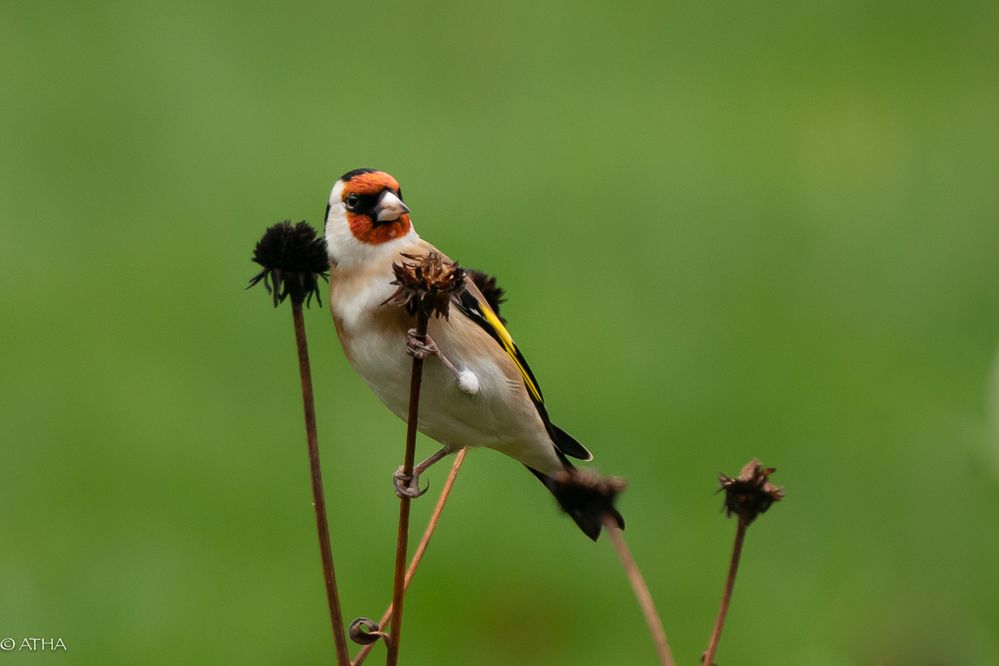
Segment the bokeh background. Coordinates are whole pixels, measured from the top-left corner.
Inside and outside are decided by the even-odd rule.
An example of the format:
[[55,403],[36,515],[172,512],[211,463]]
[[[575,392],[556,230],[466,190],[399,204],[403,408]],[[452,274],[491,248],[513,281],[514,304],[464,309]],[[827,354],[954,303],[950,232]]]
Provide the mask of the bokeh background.
[[[598,468],[631,481],[620,507],[680,664],[697,664],[717,609],[735,524],[721,516],[715,478],[756,456],[775,466],[788,497],[751,529],[719,660],[721,664],[999,664],[999,420],[996,353],[999,336],[999,7],[994,2],[620,3],[24,2],[5,0],[0,23],[0,310],[0,636],[63,638],[62,663],[330,664],[333,658],[312,513],[290,312],[272,308],[262,290],[244,292],[253,244],[267,225],[286,218],[320,224],[330,185],[347,169],[375,165],[399,177],[419,231],[464,264],[492,271],[509,293],[504,314],[544,387],[554,419],[596,451]],[[656,659],[641,616],[608,542],[588,543],[522,466],[489,451],[473,451],[409,598],[403,656],[408,664],[650,664]],[[345,364],[326,308],[308,311],[324,469],[345,615],[378,617],[389,600],[397,505],[388,478],[401,459],[404,430]],[[414,509],[417,532],[434,504],[430,496]],[[0,661],[28,661],[41,655],[1,653]],[[439,489],[447,469],[428,477]]]

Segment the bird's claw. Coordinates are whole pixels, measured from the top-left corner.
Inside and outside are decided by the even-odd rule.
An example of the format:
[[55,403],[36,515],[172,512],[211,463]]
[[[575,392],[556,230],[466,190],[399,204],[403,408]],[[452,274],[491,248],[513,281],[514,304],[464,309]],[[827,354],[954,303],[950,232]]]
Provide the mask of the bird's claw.
[[415,358],[424,359],[432,355],[439,355],[439,350],[436,344],[429,335],[423,336],[417,335],[416,329],[409,329],[407,332],[407,352]]
[[429,489],[429,485],[425,488],[419,489],[419,476],[416,474],[405,475],[402,466],[393,473],[393,484],[397,495],[401,498],[407,497],[411,499],[415,499],[425,494]]

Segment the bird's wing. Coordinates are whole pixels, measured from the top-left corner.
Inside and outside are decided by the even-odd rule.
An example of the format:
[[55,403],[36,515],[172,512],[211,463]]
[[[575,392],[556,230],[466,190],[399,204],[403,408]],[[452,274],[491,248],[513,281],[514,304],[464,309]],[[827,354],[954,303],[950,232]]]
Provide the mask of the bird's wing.
[[464,289],[453,299],[453,303],[462,314],[485,331],[499,344],[519,370],[529,394],[556,447],[564,454],[584,460],[589,460],[593,457],[586,448],[551,422],[544,404],[544,400],[539,384],[521,352],[502,322],[470,277],[466,277]]
[[537,381],[522,354],[500,319],[470,278],[466,278],[465,287],[454,299],[454,303],[462,313],[474,323],[484,330],[501,346],[517,367],[534,402],[543,405],[544,399]]

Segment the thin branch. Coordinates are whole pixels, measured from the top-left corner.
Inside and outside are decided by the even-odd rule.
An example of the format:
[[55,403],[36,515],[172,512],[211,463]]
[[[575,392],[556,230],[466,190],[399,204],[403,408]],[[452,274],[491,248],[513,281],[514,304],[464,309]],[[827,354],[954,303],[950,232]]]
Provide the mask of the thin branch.
[[[392,606],[396,609],[392,619],[391,638],[388,644],[387,666],[397,666],[400,647],[403,611],[405,571],[407,558],[409,521],[411,498],[403,495],[400,499],[400,507],[397,537]],[[424,359],[414,355],[412,366],[408,417],[407,424],[406,447],[402,472],[403,477],[412,476],[415,457],[415,445],[417,430],[420,392]],[[416,336],[418,340],[425,341],[429,322],[429,313],[422,309],[417,315]]]
[[708,648],[704,655],[702,662],[705,666],[713,666],[715,656],[730,603],[738,568],[745,535],[748,526],[740,517],[738,524],[728,575],[719,611],[709,642]]
[[[424,555],[437,526],[467,452],[464,448],[457,452],[454,462],[420,542],[415,551],[406,573],[404,583],[404,590],[407,590]],[[374,643],[362,647],[351,666],[360,666],[374,647]],[[390,605],[381,618],[379,626],[383,627],[392,619],[394,606]]]
[[604,524],[620,559],[646,620],[662,666],[676,666],[660,619],[650,593],[642,575],[629,550],[617,522],[609,516],[604,519]]
[[338,666],[349,666],[350,662],[335,574],[321,474],[315,414],[314,398],[302,308],[300,303],[293,303],[292,309],[300,371],[311,476],[314,507],[330,616],[332,626]]

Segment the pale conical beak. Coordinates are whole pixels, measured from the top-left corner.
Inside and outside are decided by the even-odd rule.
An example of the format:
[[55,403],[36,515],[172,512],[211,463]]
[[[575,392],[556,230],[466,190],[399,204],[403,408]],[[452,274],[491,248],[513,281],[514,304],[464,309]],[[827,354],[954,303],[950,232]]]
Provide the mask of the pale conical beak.
[[376,213],[376,222],[389,222],[397,220],[404,214],[408,213],[411,210],[393,192],[386,190],[380,199],[375,209]]

